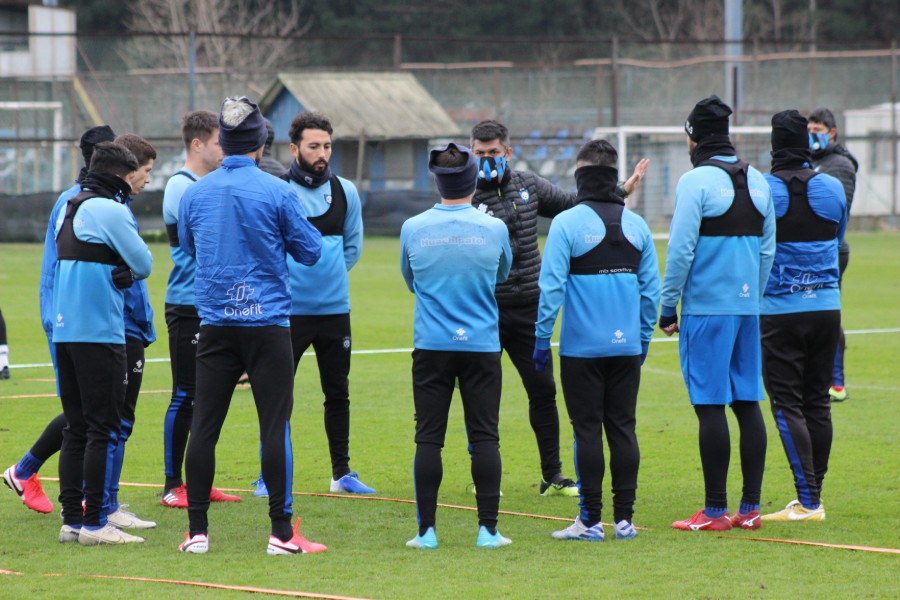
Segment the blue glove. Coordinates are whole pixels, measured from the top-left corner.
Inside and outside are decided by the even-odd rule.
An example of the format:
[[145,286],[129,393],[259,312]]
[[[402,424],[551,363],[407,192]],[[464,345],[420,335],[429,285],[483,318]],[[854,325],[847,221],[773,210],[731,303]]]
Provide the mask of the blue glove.
[[541,372],[545,371],[551,357],[551,351],[549,348],[545,349],[540,349],[535,347],[533,354],[533,359],[536,371]]
[[640,357],[640,364],[642,367],[648,355],[649,347],[649,342],[642,342],[642,351]]
[[640,355],[640,364],[642,367],[647,357],[647,353],[645,352]]

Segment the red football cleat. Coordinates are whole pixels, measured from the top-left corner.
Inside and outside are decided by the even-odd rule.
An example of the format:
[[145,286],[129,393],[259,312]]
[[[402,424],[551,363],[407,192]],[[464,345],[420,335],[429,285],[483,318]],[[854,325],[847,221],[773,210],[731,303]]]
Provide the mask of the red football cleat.
[[760,512],[755,510],[745,514],[739,512],[735,516],[731,518],[731,523],[734,528],[738,528],[749,530],[758,530],[761,526]]
[[16,465],[14,464],[3,473],[3,479],[5,484],[21,498],[26,507],[40,513],[50,513],[53,509],[53,504],[44,492],[37,472],[27,479],[19,479],[16,475]]
[[173,488],[163,495],[160,502],[162,506],[185,509],[188,508],[188,504],[186,488],[184,484],[183,484],[175,488]]
[[224,493],[218,489],[213,486],[210,491],[210,502],[240,502],[241,498],[238,496]]
[[725,531],[733,529],[732,522],[727,512],[718,518],[711,518],[705,515],[704,510],[700,510],[689,519],[673,522],[672,527],[676,529],[688,531]]

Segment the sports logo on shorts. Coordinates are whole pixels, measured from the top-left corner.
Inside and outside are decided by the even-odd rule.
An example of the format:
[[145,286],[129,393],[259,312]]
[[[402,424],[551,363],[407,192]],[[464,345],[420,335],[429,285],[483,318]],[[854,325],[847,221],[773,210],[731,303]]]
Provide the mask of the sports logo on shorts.
[[350,350],[351,346],[351,337],[347,336],[343,338],[342,345],[345,351],[346,350]]
[[194,339],[192,339],[191,343],[195,345],[198,344],[200,335],[199,331],[198,333],[195,334]]
[[142,360],[138,360],[137,362],[136,360],[135,367],[132,371],[136,373],[141,373],[143,372],[143,368],[144,363]]

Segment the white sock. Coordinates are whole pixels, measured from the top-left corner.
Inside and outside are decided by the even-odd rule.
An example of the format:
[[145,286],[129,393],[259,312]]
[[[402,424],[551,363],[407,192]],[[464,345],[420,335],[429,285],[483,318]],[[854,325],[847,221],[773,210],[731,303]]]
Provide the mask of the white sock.
[[9,365],[8,359],[8,345],[0,345],[0,370]]

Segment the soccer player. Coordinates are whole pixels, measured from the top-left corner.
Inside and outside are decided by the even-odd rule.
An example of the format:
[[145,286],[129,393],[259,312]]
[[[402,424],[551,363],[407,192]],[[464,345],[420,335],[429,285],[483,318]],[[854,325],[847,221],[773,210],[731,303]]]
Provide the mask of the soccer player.
[[373,495],[376,490],[364,484],[349,467],[349,441],[350,419],[349,378],[351,351],[350,303],[348,273],[360,258],[363,240],[363,226],[359,194],[353,183],[332,173],[329,165],[332,149],[332,125],[324,114],[303,111],[293,119],[290,129],[290,151],[294,159],[286,176],[310,222],[322,234],[322,256],[315,265],[306,266],[288,257],[292,296],[291,311],[291,335],[295,373],[304,352],[312,345],[316,356],[324,402],[324,422],[332,466],[330,491]]
[[820,521],[826,518],[821,500],[822,483],[827,469],[833,436],[828,388],[831,380],[834,354],[840,332],[840,300],[838,255],[847,223],[847,206],[844,189],[838,178],[810,169],[810,152],[807,139],[807,120],[795,110],[786,110],[772,117],[772,173],[765,175],[772,191],[777,226],[775,260],[765,291],[761,313],[761,333],[764,383],[770,399],[771,408],[794,479],[797,496],[784,510],[762,516],[763,521]]
[[0,310],[0,380],[10,378],[9,368],[8,347],[6,324],[2,314],[2,310]]
[[[738,157],[728,134],[731,109],[714,95],[697,102],[685,124],[688,148],[694,169],[684,174],[677,183],[661,302],[659,326],[669,337],[680,330],[679,346],[682,372],[691,402],[699,420],[699,445],[705,485],[705,507],[688,519],[673,522],[673,529],[722,531],[737,526],[753,529],[759,526],[759,507],[766,448],[766,430],[758,403],[763,399],[759,328],[759,305],[773,261],[775,245],[775,223],[770,188],[760,173]],[[730,404],[740,427],[740,451],[743,481],[743,493],[738,513],[731,519],[728,511],[726,486],[731,448],[725,407]],[[676,307],[681,300],[682,321],[679,327]]]
[[[529,420],[537,441],[542,473],[539,491],[542,496],[578,496],[576,483],[563,475],[559,449],[559,420],[556,402],[556,388],[551,361],[544,371],[535,371],[532,358],[535,341],[533,333],[540,291],[538,285],[541,260],[538,245],[537,216],[552,217],[575,205],[575,195],[562,190],[532,172],[511,169],[508,163],[513,154],[507,128],[497,121],[489,120],[474,125],[471,134],[471,148],[478,162],[478,182],[472,203],[480,211],[501,220],[507,226],[513,255],[513,262],[508,280],[496,286],[496,296],[499,309],[499,329],[500,343],[519,373],[529,400]],[[646,171],[648,161],[642,160],[619,193],[624,197],[633,190]]]
[[[172,396],[164,420],[164,452],[165,482],[161,505],[175,508],[188,508],[186,489],[182,476],[182,466],[191,424],[195,390],[195,367],[200,321],[194,302],[194,286],[195,262],[179,245],[178,232],[179,205],[184,192],[191,184],[219,167],[223,157],[218,138],[218,127],[215,114],[205,109],[185,114],[182,120],[182,136],[186,149],[185,165],[168,180],[164,193],[163,212],[173,265],[169,276],[165,302],[165,313],[168,332],[173,385]],[[210,500],[215,502],[240,501],[238,496],[226,494],[213,487]]]
[[512,543],[497,530],[501,474],[498,425],[501,384],[500,349],[497,302],[494,295],[495,284],[506,280],[512,260],[508,232],[503,223],[476,210],[471,204],[476,182],[477,163],[471,150],[452,143],[430,152],[429,169],[434,175],[442,202],[405,222],[401,229],[400,267],[408,288],[417,295],[414,323],[413,390],[416,420],[414,474],[419,533],[406,543],[409,548],[435,549],[439,546],[435,530],[437,498],[443,472],[441,455],[454,385],[458,380],[471,456],[471,474],[476,487],[479,529],[476,546],[480,548],[496,548]]
[[533,356],[536,370],[543,371],[550,361],[550,340],[560,307],[564,313],[560,344],[560,372],[566,405],[574,431],[582,512],[571,526],[552,533],[553,538],[565,540],[604,541],[601,518],[604,465],[603,436],[604,430],[609,447],[616,538],[627,539],[637,535],[632,521],[640,457],[635,425],[641,365],[646,357],[657,316],[660,288],[658,262],[650,230],[642,218],[625,208],[623,198],[616,193],[618,153],[606,140],[594,140],[582,146],[576,158],[577,205],[554,218],[544,250],[539,284],[541,291]]
[[132,190],[125,179],[138,169],[137,159],[126,147],[110,142],[102,142],[95,146],[90,169],[81,183],[82,191],[68,202],[65,213],[61,213],[56,238],[58,259],[53,288],[54,330],[60,395],[67,424],[59,457],[60,499],[64,523],[59,536],[60,542],[78,542],[83,545],[142,543],[142,538],[125,533],[107,521],[104,509],[110,468],[120,432],[118,406],[125,394],[126,363],[123,289],[150,275],[152,255],[139,235],[132,215],[124,204]]
[[307,541],[298,531],[299,523],[291,530],[293,465],[289,423],[293,405],[293,371],[289,322],[291,297],[285,253],[307,266],[316,263],[321,253],[321,235],[308,221],[290,185],[258,169],[267,133],[264,120],[256,104],[243,97],[225,99],[218,120],[220,145],[226,157],[220,168],[186,189],[181,199],[177,229],[181,249],[196,260],[195,301],[201,320],[197,350],[196,397],[186,461],[189,531],[179,549],[194,554],[208,551],[208,511],[215,470],[215,450],[236,384],[243,372],[249,375],[259,420],[262,472],[268,488],[271,533],[266,553],[276,555],[324,551],[327,547]]
[[[53,309],[53,287],[57,261],[56,231],[58,218],[70,199],[82,191],[81,183],[87,175],[95,145],[101,142],[115,140],[115,134],[108,125],[91,127],[82,134],[79,144],[84,164],[74,185],[60,195],[51,212],[45,236],[40,282],[40,308],[42,323],[47,339],[52,362],[56,372],[56,351],[52,339],[55,316]],[[65,415],[61,413],[49,423],[34,444],[17,463],[7,469],[3,475],[5,484],[20,497],[25,506],[37,512],[48,513],[53,512],[53,504],[44,491],[38,473],[44,463],[61,449],[66,422]]]
[[[815,171],[833,176],[841,182],[845,193],[848,217],[852,206],[856,184],[856,173],[858,169],[858,161],[838,139],[838,132],[834,115],[828,108],[818,108],[811,112],[808,119],[809,144],[812,151],[812,165]],[[850,398],[845,386],[844,367],[845,338],[843,329],[840,328],[838,342],[834,360],[832,380],[829,390],[830,399],[834,402],[845,401]],[[841,244],[839,252],[839,287],[842,283],[842,276],[849,263],[850,247],[845,238]]]

